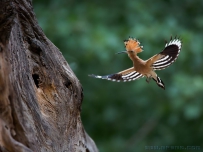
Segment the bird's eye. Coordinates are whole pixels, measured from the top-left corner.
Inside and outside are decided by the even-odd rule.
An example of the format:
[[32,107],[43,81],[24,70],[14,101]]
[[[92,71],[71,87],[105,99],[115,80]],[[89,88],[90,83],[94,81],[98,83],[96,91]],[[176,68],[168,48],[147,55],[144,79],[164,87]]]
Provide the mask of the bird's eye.
[[132,49],[130,52],[131,53],[133,53]]

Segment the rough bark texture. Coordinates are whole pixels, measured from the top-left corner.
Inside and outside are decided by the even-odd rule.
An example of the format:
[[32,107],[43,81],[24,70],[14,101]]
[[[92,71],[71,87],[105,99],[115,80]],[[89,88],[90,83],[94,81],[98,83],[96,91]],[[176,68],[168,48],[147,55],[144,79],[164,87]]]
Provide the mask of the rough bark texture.
[[57,152],[96,152],[98,151],[94,143],[84,130],[80,116],[81,106],[83,98],[82,88],[81,85],[66,61],[60,52],[46,37],[38,24],[33,11],[31,0],[0,0],[0,152]]

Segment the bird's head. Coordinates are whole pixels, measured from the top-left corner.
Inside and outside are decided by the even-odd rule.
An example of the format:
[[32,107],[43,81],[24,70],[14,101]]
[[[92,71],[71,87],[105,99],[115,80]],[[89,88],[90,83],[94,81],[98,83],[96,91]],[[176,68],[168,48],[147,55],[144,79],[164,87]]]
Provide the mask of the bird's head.
[[138,40],[134,38],[129,38],[128,40],[124,40],[125,47],[127,52],[132,53],[139,53],[143,51],[142,48],[144,47],[140,46],[140,42]]
[[124,40],[124,44],[125,44],[126,51],[119,52],[118,54],[121,53],[127,53],[129,55],[136,54],[142,52],[143,50],[142,51],[143,46],[140,46],[140,43],[137,39],[129,37],[129,39],[128,40]]

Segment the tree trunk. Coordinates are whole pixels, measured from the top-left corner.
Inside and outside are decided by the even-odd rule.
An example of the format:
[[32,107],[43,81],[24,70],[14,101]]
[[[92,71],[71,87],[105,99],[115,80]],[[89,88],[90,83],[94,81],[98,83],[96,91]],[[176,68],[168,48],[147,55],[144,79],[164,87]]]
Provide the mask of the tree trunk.
[[83,127],[80,116],[83,94],[81,85],[61,53],[46,37],[38,24],[33,11],[32,2],[29,0],[0,0],[0,151],[7,152],[96,152],[98,151],[94,142],[86,133]]

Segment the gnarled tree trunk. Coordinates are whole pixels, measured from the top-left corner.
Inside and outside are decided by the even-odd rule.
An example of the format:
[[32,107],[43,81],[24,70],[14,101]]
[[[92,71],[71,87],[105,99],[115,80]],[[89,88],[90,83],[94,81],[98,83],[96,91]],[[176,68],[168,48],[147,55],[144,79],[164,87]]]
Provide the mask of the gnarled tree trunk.
[[98,151],[94,143],[84,130],[80,116],[81,106],[83,98],[82,88],[81,85],[66,61],[60,52],[46,37],[38,24],[33,11],[31,0],[0,0],[0,151],[7,152],[69,152],[96,152]]

